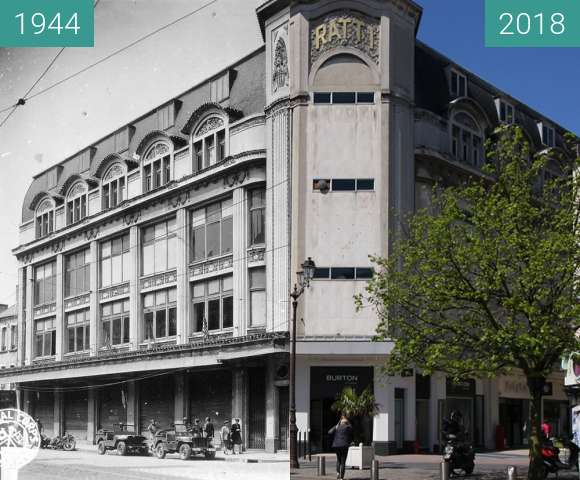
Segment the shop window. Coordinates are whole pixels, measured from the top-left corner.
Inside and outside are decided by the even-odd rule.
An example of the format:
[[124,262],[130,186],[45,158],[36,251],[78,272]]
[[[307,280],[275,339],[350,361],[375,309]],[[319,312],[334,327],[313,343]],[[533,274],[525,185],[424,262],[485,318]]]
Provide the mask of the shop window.
[[87,216],[87,188],[84,182],[77,182],[71,187],[67,196],[66,208],[67,224],[70,225],[80,221]]
[[232,200],[228,199],[197,210],[192,213],[192,238],[190,256],[192,262],[203,260],[217,256],[231,254],[233,246],[233,227]]
[[148,341],[162,339],[176,336],[177,332],[177,317],[176,294],[176,288],[169,289],[148,293],[143,296],[144,326],[144,339]]
[[249,223],[250,221],[249,230],[250,235],[249,244],[252,246],[265,244],[265,212],[266,208],[265,191],[266,190],[261,189],[248,192],[250,198],[249,207]]
[[266,325],[266,272],[265,268],[249,269],[250,281],[250,300],[251,320],[250,325],[253,327]]
[[91,261],[90,256],[90,250],[88,249],[67,256],[65,260],[65,297],[75,296],[90,291],[90,265]]
[[192,329],[193,333],[203,332],[206,328],[208,332],[217,331],[233,327],[233,276],[229,275],[223,277],[201,282],[194,283],[192,287],[193,308]]
[[147,192],[154,190],[168,183],[171,179],[171,148],[166,142],[157,142],[149,148],[143,159],[143,171],[144,191]]
[[452,121],[451,142],[451,153],[457,160],[468,165],[478,168],[482,166],[484,157],[483,154],[483,135],[476,121],[468,114],[464,112],[460,112],[455,114]]
[[41,305],[54,302],[56,298],[56,285],[57,279],[56,266],[56,262],[54,261],[37,267],[35,268],[34,277],[34,286],[35,290],[34,293],[35,305]]
[[50,234],[54,231],[54,207],[52,201],[46,198],[39,206],[36,211],[36,238],[40,238]]
[[126,199],[126,181],[124,168],[119,164],[114,164],[107,172],[103,178],[102,187],[102,197],[103,209],[107,209],[115,207]]
[[142,252],[142,274],[146,275],[163,272],[171,269],[176,268],[176,260],[177,242],[176,223],[175,218],[161,222],[143,229]]
[[90,313],[88,309],[66,313],[66,330],[68,350],[69,353],[86,351],[90,350]]
[[35,348],[34,353],[36,358],[54,356],[56,351],[56,330],[55,317],[35,321]]
[[226,149],[226,124],[223,117],[213,116],[203,122],[197,129],[192,137],[193,153],[193,169],[194,173],[203,170],[224,160],[227,154]]
[[130,253],[129,234],[124,235],[124,236],[102,242],[100,250],[100,269],[101,287],[106,287],[124,282],[129,281],[130,277]]
[[122,300],[114,302],[108,303],[101,305],[101,336],[100,343],[102,347],[117,346],[124,345],[129,343],[130,324],[129,315],[129,300]]

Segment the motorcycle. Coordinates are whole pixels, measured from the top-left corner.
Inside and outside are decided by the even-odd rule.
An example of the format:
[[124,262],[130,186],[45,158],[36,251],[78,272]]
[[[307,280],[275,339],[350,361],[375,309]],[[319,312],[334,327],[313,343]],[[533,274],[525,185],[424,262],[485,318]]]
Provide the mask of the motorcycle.
[[40,448],[58,450],[71,451],[75,450],[76,445],[76,441],[72,435],[66,432],[61,436],[55,436],[53,439],[45,435],[41,435],[41,443]]
[[446,443],[443,456],[444,461],[449,463],[450,467],[450,472],[455,475],[459,475],[461,470],[467,475],[472,475],[475,465],[475,453],[472,446],[468,443],[458,441],[457,435],[451,434],[447,434],[445,437]]
[[562,471],[578,469],[578,455],[579,449],[575,444],[571,442],[566,446],[569,450],[568,462],[563,463],[560,458],[560,449],[554,446],[552,442],[548,442],[541,446],[541,451],[544,469],[544,478],[547,478],[550,473],[556,473]]

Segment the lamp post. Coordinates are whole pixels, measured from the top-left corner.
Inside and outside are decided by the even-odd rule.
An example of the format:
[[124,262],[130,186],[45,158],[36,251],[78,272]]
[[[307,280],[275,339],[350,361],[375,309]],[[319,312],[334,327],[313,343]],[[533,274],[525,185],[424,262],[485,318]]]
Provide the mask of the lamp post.
[[316,266],[314,261],[309,257],[302,265],[302,271],[297,272],[297,283],[295,283],[293,289],[290,293],[292,300],[292,324],[291,341],[290,364],[290,396],[289,419],[290,447],[290,467],[294,469],[299,468],[297,449],[297,434],[295,393],[296,379],[295,375],[296,357],[296,315],[298,299],[309,285],[314,275]]

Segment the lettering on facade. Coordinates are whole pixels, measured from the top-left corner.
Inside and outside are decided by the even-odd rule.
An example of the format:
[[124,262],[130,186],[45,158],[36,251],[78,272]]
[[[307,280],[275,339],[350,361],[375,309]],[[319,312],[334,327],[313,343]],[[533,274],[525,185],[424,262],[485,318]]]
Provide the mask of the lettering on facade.
[[326,375],[326,381],[329,382],[353,383],[358,383],[358,375],[335,375],[330,374]]
[[311,63],[316,62],[320,56],[326,52],[339,47],[350,47],[359,50],[370,58],[377,64],[379,63],[380,29],[380,20],[357,13],[341,11],[332,13],[311,25]]

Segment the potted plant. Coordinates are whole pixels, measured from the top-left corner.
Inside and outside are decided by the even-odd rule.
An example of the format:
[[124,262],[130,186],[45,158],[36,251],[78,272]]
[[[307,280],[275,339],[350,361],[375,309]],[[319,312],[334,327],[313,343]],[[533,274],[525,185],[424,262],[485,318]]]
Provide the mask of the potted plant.
[[345,387],[337,397],[335,402],[331,405],[331,410],[347,417],[353,426],[353,431],[354,445],[349,448],[346,466],[362,469],[371,467],[372,460],[374,459],[374,450],[372,445],[364,445],[363,426],[364,419],[373,417],[377,415],[379,410],[379,405],[375,401],[375,397],[368,386],[359,395],[353,387]]

